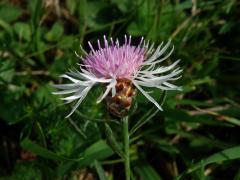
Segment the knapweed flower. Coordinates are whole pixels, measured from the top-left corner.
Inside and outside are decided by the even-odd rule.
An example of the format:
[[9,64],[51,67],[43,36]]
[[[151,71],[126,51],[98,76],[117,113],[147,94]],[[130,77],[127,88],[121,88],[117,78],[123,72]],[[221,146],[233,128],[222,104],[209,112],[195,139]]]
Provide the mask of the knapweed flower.
[[[117,97],[119,92],[124,90],[124,94],[130,94],[131,97],[131,92],[128,92],[128,88],[123,89],[125,84],[138,90],[151,102],[156,105],[158,109],[162,110],[161,106],[158,103],[150,94],[152,92],[148,92],[142,87],[153,88],[157,88],[163,90],[181,90],[178,86],[173,85],[171,81],[178,79],[182,70],[175,67],[179,62],[179,60],[169,65],[165,66],[160,65],[163,61],[169,58],[175,48],[173,46],[167,54],[166,52],[172,42],[168,41],[164,46],[163,42],[155,48],[154,43],[152,44],[142,38],[139,44],[135,46],[131,44],[131,36],[125,36],[125,42],[121,45],[118,40],[115,41],[111,38],[109,43],[104,35],[104,45],[102,46],[99,40],[97,41],[98,49],[94,49],[91,43],[89,41],[88,43],[91,50],[88,54],[86,52],[84,57],[80,57],[83,63],[79,65],[79,70],[70,71],[60,77],[66,78],[72,82],[68,84],[53,85],[62,91],[54,92],[54,94],[69,95],[68,97],[61,98],[66,101],[67,104],[77,100],[68,117],[76,110],[93,86],[101,84],[105,87],[105,91],[98,99],[98,103],[109,97],[113,98]],[[123,98],[121,96],[117,98]]]

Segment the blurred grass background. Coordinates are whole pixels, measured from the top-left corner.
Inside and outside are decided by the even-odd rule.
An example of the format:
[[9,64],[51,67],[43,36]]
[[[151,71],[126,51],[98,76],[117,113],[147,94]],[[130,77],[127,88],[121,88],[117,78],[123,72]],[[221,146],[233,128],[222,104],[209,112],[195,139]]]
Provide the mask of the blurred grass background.
[[[130,126],[134,131],[137,125],[142,124],[131,136],[131,153],[132,179],[155,180],[185,179],[202,180],[206,179],[223,180],[240,180],[240,84],[240,18],[240,1],[233,0],[100,0],[0,0],[0,163],[0,179],[18,180],[43,179],[102,179],[124,179],[124,169],[121,161],[106,143],[103,122],[106,118],[106,110],[104,104],[96,104],[96,99],[101,91],[98,87],[93,90],[74,114],[68,119],[64,118],[70,110],[71,106],[63,106],[59,98],[51,94],[53,90],[51,84],[60,82],[58,76],[70,68],[74,68],[79,60],[75,55],[74,51],[80,52],[80,43],[88,51],[87,41],[95,41],[105,35],[115,38],[122,38],[124,34],[131,34],[137,42],[141,36],[157,43],[171,39],[175,47],[174,55],[168,60],[169,64],[178,58],[182,59],[181,65],[184,70],[183,78],[176,83],[184,88],[182,92],[168,92],[163,108],[164,112],[157,112],[153,105],[139,94],[137,98],[138,102],[138,108],[130,120]],[[108,123],[113,130],[117,140],[121,141],[121,128],[114,120]],[[154,97],[160,97],[161,91],[153,91]]]

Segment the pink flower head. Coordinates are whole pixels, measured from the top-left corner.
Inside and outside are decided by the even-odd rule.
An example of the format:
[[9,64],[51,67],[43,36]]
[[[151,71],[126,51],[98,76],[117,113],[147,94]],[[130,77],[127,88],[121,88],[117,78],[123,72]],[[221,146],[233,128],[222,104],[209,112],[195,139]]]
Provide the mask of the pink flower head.
[[120,45],[118,40],[115,41],[111,38],[109,43],[104,35],[104,46],[102,47],[98,39],[98,50],[94,49],[91,43],[89,41],[88,43],[91,50],[89,54],[85,52],[85,57],[80,57],[84,63],[80,65],[80,71],[71,71],[61,76],[61,77],[69,79],[72,83],[69,84],[53,85],[62,91],[54,92],[54,94],[70,94],[70,96],[63,98],[68,104],[76,100],[77,101],[67,118],[73,113],[83,100],[93,86],[100,83],[106,85],[106,90],[99,98],[97,102],[101,102],[110,92],[113,98],[116,94],[116,88],[117,80],[124,78],[130,80],[137,89],[150,101],[156,105],[158,109],[162,110],[161,106],[150,96],[150,92],[145,91],[142,87],[152,87],[164,90],[180,90],[181,88],[174,85],[168,81],[179,79],[179,74],[183,71],[175,66],[181,61],[179,60],[168,66],[160,66],[160,63],[167,59],[172,54],[174,47],[166,54],[165,54],[170,45],[170,41],[163,46],[163,42],[155,49],[153,43],[151,45],[142,38],[138,46],[131,45],[131,36],[125,36],[125,40],[124,44]]
[[142,44],[142,43],[137,47],[131,45],[131,38],[130,36],[128,40],[126,36],[125,37],[125,43],[121,46],[120,46],[118,41],[114,42],[112,38],[111,39],[111,43],[109,44],[105,37],[104,35],[104,48],[101,47],[99,39],[98,42],[98,50],[94,50],[90,42],[89,43],[91,50],[90,54],[83,58],[83,61],[86,66],[88,70],[95,74],[97,77],[112,78],[126,78],[131,79],[131,76],[139,69],[143,62],[145,57],[145,49],[139,46]]

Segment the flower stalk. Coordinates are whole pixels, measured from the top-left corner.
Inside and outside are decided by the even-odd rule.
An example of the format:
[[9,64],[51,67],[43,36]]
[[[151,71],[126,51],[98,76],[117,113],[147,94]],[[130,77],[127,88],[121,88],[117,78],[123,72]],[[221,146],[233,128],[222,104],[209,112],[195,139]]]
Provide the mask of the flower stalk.
[[122,122],[123,133],[123,137],[124,153],[125,154],[124,158],[125,174],[126,180],[130,180],[130,162],[129,145],[129,135],[128,120],[128,116],[124,116],[126,117],[123,117]]

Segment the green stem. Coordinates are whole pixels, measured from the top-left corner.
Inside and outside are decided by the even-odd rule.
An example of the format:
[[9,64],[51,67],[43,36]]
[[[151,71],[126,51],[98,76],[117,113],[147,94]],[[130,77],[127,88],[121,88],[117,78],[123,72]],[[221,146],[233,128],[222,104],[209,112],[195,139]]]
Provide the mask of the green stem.
[[130,164],[129,149],[129,138],[128,123],[128,116],[124,117],[122,120],[123,126],[123,130],[124,150],[125,155],[124,157],[125,173],[126,180],[130,180]]

